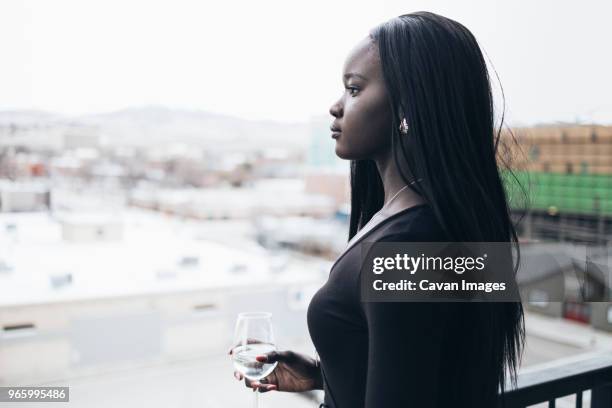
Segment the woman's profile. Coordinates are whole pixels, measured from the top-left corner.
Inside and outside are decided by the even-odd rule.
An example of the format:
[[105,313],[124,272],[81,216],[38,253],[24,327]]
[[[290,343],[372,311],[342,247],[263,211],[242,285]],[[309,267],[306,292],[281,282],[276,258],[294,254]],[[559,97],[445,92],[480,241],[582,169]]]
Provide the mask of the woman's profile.
[[350,161],[351,205],[348,246],[332,265],[327,282],[316,292],[307,309],[308,330],[321,361],[289,350],[268,353],[257,360],[279,363],[274,371],[263,382],[245,380],[245,384],[262,392],[271,390],[293,392],[321,389],[325,392],[324,406],[335,408],[448,407],[495,407],[508,377],[515,379],[524,341],[523,309],[520,302],[488,303],[414,302],[362,302],[359,293],[360,241],[406,241],[509,242],[519,247],[496,158],[499,135],[495,128],[494,105],[486,63],[476,39],[468,29],[456,21],[426,11],[397,16],[373,28],[350,52],[343,66],[344,93],[330,108],[336,156]]

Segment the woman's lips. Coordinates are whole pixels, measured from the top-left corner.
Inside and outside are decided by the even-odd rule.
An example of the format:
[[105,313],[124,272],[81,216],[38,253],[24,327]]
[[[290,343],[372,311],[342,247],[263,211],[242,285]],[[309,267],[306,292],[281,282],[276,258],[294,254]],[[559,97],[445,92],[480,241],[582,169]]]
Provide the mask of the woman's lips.
[[339,137],[341,132],[339,131],[334,131],[333,133],[332,131],[331,137],[335,139]]

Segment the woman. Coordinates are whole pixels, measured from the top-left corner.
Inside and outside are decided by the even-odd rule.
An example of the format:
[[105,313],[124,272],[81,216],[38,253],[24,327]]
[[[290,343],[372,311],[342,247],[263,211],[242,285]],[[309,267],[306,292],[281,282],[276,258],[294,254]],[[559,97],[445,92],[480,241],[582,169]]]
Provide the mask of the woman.
[[351,161],[351,214],[348,247],[332,266],[328,280],[311,299],[307,317],[310,334],[321,361],[290,351],[274,352],[258,357],[259,361],[280,362],[274,372],[263,381],[245,381],[246,385],[262,392],[273,390],[297,392],[315,389],[325,390],[325,406],[336,408],[445,407],[496,407],[499,389],[503,392],[508,370],[514,380],[524,341],[523,309],[520,303],[362,302],[359,295],[359,243],[366,238],[370,241],[411,241],[510,242],[519,247],[496,160],[497,145],[500,133],[495,131],[492,95],[485,60],[473,35],[462,24],[430,12],[418,12],[394,18],[377,26],[352,51],[345,62],[343,76],[345,91],[329,112],[336,118],[331,125],[337,156]]

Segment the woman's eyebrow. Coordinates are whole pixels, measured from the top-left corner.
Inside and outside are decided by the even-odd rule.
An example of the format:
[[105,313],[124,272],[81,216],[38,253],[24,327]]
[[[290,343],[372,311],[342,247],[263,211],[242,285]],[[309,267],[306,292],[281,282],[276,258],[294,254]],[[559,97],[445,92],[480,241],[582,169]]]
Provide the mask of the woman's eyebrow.
[[350,79],[348,78],[355,76],[353,77],[358,77],[364,80],[366,80],[368,79],[364,76],[355,72],[351,72],[344,74],[343,79],[345,80]]

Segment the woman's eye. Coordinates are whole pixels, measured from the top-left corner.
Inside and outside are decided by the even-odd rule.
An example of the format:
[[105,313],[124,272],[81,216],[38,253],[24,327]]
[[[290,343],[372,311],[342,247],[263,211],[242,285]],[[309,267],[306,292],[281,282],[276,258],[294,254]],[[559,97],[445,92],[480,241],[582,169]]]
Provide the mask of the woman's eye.
[[351,95],[355,95],[355,94],[358,90],[358,88],[354,87],[347,87],[348,90]]

